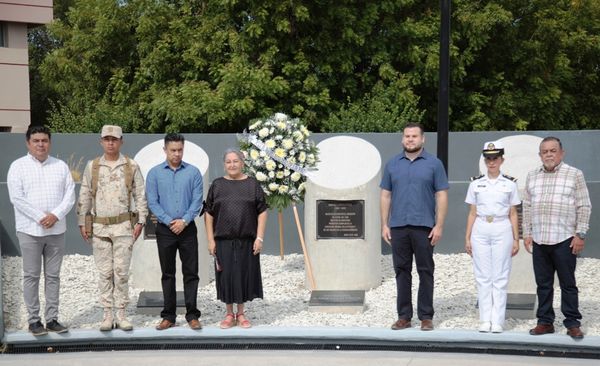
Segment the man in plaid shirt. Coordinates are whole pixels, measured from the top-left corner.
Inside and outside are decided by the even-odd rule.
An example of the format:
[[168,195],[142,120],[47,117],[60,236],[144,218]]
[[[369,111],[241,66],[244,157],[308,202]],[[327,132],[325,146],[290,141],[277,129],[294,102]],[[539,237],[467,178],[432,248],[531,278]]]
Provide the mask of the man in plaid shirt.
[[565,317],[564,322],[568,335],[575,339],[581,339],[584,335],[580,328],[581,313],[578,308],[578,289],[576,285],[575,272],[577,256],[583,250],[591,212],[591,204],[583,173],[579,170],[563,162],[564,151],[560,140],[555,137],[546,137],[541,141],[539,154],[543,165],[530,172],[527,177],[523,201],[523,236],[526,250],[533,254],[533,263],[538,295],[537,326],[528,332],[532,335],[540,335],[554,332],[555,313],[552,305],[553,299],[554,272],[558,275],[561,291],[561,309]]

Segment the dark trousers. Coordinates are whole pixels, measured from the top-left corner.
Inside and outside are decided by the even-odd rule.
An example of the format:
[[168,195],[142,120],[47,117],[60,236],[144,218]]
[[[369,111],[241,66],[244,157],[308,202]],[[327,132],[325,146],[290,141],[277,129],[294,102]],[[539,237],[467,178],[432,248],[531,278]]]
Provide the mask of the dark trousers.
[[161,279],[164,302],[164,306],[160,316],[174,323],[176,319],[176,256],[178,249],[182,266],[184,293],[184,298],[186,309],[186,320],[198,319],[202,313],[197,309],[197,292],[199,280],[198,271],[198,252],[197,229],[193,221],[179,235],[175,235],[166,225],[159,223],[156,228],[156,233],[158,252],[162,275]]
[[419,277],[419,284],[417,306],[417,315],[420,320],[432,319],[434,314],[433,303],[434,275],[433,247],[428,236],[432,228],[416,226],[404,226],[391,228],[391,237],[393,260],[393,264],[396,278],[397,290],[397,311],[399,319],[409,320],[413,317],[412,296],[412,261],[414,256]]
[[580,326],[580,320],[582,316],[578,309],[578,289],[576,285],[575,273],[577,256],[573,254],[571,246],[572,237],[562,242],[554,245],[540,245],[534,242],[532,257],[537,288],[538,304],[537,316],[539,324],[552,324],[555,319],[555,315],[553,307],[554,283],[554,273],[556,272],[558,277],[561,290],[561,310],[565,317],[563,323],[566,328]]

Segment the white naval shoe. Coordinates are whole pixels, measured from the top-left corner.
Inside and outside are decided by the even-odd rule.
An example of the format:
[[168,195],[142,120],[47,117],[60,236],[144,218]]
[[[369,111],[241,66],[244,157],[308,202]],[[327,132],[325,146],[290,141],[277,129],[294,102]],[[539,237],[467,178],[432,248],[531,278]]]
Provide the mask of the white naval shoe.
[[491,328],[491,332],[494,333],[502,333],[503,331],[503,327],[501,325],[497,324],[492,324]]
[[489,322],[481,322],[479,327],[477,331],[485,333],[490,332],[490,331],[492,327],[491,322],[487,321]]

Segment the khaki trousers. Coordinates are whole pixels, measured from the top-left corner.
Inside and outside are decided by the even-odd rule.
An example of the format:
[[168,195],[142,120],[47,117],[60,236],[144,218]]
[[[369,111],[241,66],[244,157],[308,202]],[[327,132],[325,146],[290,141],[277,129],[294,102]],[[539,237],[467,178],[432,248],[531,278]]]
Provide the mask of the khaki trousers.
[[131,261],[133,245],[133,236],[99,237],[93,236],[93,253],[95,262],[98,272],[98,284],[100,295],[100,303],[105,308],[125,308],[129,302],[129,288],[128,284],[130,263]]

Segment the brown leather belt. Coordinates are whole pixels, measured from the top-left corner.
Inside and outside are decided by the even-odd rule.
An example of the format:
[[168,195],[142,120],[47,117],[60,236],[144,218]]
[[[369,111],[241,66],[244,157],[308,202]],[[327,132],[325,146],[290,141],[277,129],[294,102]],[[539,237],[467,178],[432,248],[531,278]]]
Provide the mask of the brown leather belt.
[[130,214],[128,211],[127,213],[123,213],[118,215],[119,216],[105,217],[94,217],[92,222],[107,225],[119,224],[120,223],[125,222],[130,220]]

